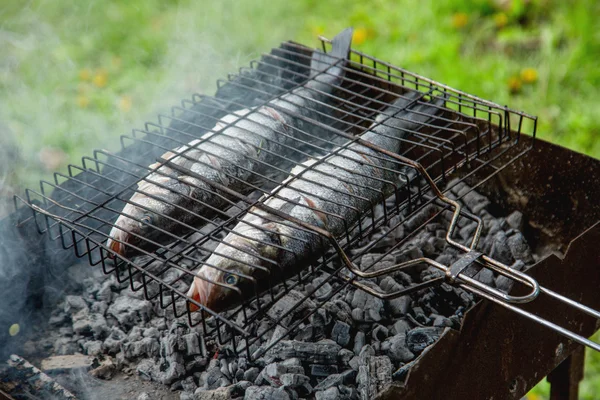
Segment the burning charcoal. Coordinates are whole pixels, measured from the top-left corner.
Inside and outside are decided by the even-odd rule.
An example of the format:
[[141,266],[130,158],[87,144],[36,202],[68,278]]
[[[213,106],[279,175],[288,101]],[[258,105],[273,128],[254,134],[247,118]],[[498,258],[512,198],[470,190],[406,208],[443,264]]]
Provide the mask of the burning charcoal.
[[364,312],[362,309],[358,308],[354,308],[352,311],[352,317],[354,321],[359,322],[363,322],[365,318],[364,317]]
[[349,324],[353,324],[352,314],[351,316],[352,311],[351,307],[344,301],[340,299],[335,300],[326,302],[323,306],[324,309],[337,320]]
[[359,355],[365,344],[366,338],[365,333],[361,331],[358,331],[355,336],[354,343],[354,347],[353,347],[355,355]]
[[83,347],[85,354],[90,355],[97,355],[102,353],[103,351],[103,342],[101,341],[88,341],[84,343]]
[[203,354],[201,352],[198,334],[194,332],[187,334],[182,336],[182,340],[185,342],[185,346],[186,352],[184,353],[188,356],[199,355]]
[[302,367],[302,363],[300,359],[298,358],[290,358],[281,362],[282,365],[286,368],[286,372],[291,373],[304,374],[304,368]]
[[154,327],[149,327],[151,328],[146,328],[143,332],[143,337],[149,337],[159,339],[160,337],[160,333],[158,329]]
[[486,268],[482,268],[473,278],[481,282],[482,283],[487,285],[493,287],[494,283],[494,274],[492,270]]
[[260,372],[259,368],[255,367],[252,367],[245,371],[243,376],[244,380],[252,382],[254,382],[258,376]]
[[77,352],[77,347],[71,338],[59,338],[54,345],[54,353],[57,355],[68,355],[73,354]]
[[280,383],[285,387],[289,387],[295,389],[299,387],[303,387],[308,384],[310,379],[305,375],[301,374],[289,373],[283,373],[280,378]]
[[408,332],[406,336],[406,343],[410,351],[416,354],[420,354],[426,347],[436,342],[439,337],[442,333],[443,329],[436,327],[426,327],[422,328],[416,328]]
[[296,335],[294,339],[298,341],[311,341],[314,335],[314,329],[312,325],[308,325],[299,330],[298,334]]
[[349,362],[354,356],[354,352],[344,348],[342,348],[338,354],[338,358],[340,363],[343,365],[347,365]]
[[334,374],[338,372],[338,366],[334,365],[311,364],[310,367],[311,371],[311,375],[314,377],[326,377],[332,374]]
[[336,321],[332,330],[331,335],[332,339],[337,342],[341,346],[347,346],[350,341],[350,325],[344,322]]
[[500,231],[494,236],[494,240],[490,255],[494,259],[507,265],[512,265],[514,261],[513,258],[508,240],[505,233]]
[[[392,315],[395,316],[405,315],[407,313],[412,301],[409,296],[403,296],[390,300],[386,300],[387,307]],[[396,282],[393,278],[388,276],[383,279],[380,284],[381,289],[387,293],[395,292],[403,289],[403,286]]]
[[408,336],[404,333],[399,333],[394,336],[390,338],[385,342],[389,344],[387,354],[392,361],[399,362],[408,362],[412,360],[415,356],[412,351],[408,348],[406,337]]
[[456,194],[461,197],[466,207],[468,207],[471,212],[475,214],[479,214],[483,210],[488,207],[491,203],[488,198],[482,195],[465,185],[465,187],[461,188],[460,192]]
[[281,390],[268,386],[250,386],[245,390],[244,400],[290,400],[290,396],[285,390]]
[[503,275],[499,275],[495,280],[495,284],[496,288],[504,292],[509,292],[515,282],[512,279],[508,278]]
[[150,320],[150,324],[151,326],[156,328],[159,331],[165,331],[167,328],[167,324],[165,318],[159,317],[158,317]]
[[[320,301],[324,301],[328,299],[331,294],[332,290],[331,284],[327,282],[326,282],[316,290],[314,294],[315,298]],[[317,286],[321,284],[324,280],[324,278],[316,278],[313,283]]]
[[88,309],[88,306],[85,300],[81,296],[67,295],[65,298],[64,307],[64,311],[68,314],[74,314],[83,309]]
[[385,340],[387,337],[389,332],[387,328],[381,325],[376,325],[372,332],[372,336],[373,340],[378,341],[380,342]]
[[319,391],[315,393],[315,400],[338,400],[340,397],[339,389],[336,387],[331,387],[328,389],[323,391]]
[[123,343],[121,348],[126,358],[133,359],[145,356],[153,357],[158,355],[160,350],[160,346],[158,341],[154,338],[144,338],[138,341]]
[[507,224],[514,229],[518,231],[523,231],[524,225],[523,214],[519,211],[514,211],[507,217],[506,218]]
[[420,307],[413,307],[412,311],[415,319],[417,322],[423,325],[428,325],[430,321],[428,317],[425,314],[424,310]]
[[387,356],[372,356],[367,359],[365,364],[361,365],[357,376],[358,389],[362,399],[370,399],[392,382],[392,364],[390,360]]
[[119,296],[114,303],[110,305],[107,314],[110,315],[116,319],[122,327],[128,329],[141,322],[145,322],[149,320],[151,315],[152,305],[149,301],[141,300],[126,296]]
[[309,361],[326,364],[332,364],[337,362],[337,355],[341,347],[336,343],[331,340],[322,340],[316,343],[302,342],[290,340],[282,340],[269,350],[268,354],[280,359],[285,359],[293,357],[296,357],[303,361]]
[[410,329],[410,325],[409,324],[406,320],[401,319],[397,321],[396,321],[390,330],[390,334],[392,335],[396,335],[401,333],[405,333]]
[[520,261],[527,265],[531,265],[535,262],[530,248],[525,238],[521,232],[517,232],[508,238],[508,243],[511,253],[515,260]]
[[297,290],[292,290],[284,296],[271,307],[267,313],[270,318],[274,320],[279,320],[284,315],[291,311],[289,310],[294,310],[294,314],[299,313],[307,309],[311,310],[317,307],[311,299],[303,300],[305,296]]
[[137,326],[134,326],[131,330],[127,336],[127,339],[132,342],[141,340],[143,336],[143,329]]
[[98,302],[94,302],[90,308],[90,311],[93,313],[99,314],[103,316],[104,316],[108,308],[108,306],[107,302],[103,301],[96,301]]
[[437,316],[436,316],[433,322],[433,326],[436,327],[452,327],[454,324],[449,318],[439,315]]

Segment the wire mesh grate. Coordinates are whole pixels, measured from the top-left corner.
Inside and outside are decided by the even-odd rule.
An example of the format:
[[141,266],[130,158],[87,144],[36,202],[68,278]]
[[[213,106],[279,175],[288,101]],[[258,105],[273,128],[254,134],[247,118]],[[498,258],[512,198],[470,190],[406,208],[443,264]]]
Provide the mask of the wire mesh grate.
[[[535,135],[536,118],[472,96],[353,50],[347,65],[341,66],[345,73],[340,86],[313,85],[310,91],[294,92],[297,87],[318,79],[311,75],[312,49],[289,41],[218,83],[216,96],[195,95],[172,109],[170,114],[160,114],[158,120],[121,137],[121,152],[97,150],[82,159],[81,165],[69,165],[68,174],[56,173],[53,181],[41,181],[39,190],[27,190],[25,199],[15,198],[31,208],[39,232],[61,241],[63,248],[72,248],[78,257],[86,257],[91,265],[101,265],[104,274],[114,274],[120,283],[126,283],[178,317],[185,317],[191,326],[200,325],[205,335],[214,336],[223,344],[233,340],[232,350],[250,352],[262,334],[279,326],[289,334],[311,315],[288,326],[284,321],[293,309],[279,315],[269,314],[270,307],[284,296],[322,273],[325,277],[311,292],[295,304],[294,309],[328,282],[333,288],[331,295],[318,303],[321,308],[341,289],[356,280],[340,259],[340,250],[353,262],[386,237],[373,241],[369,239],[379,228],[399,226],[425,207],[432,207],[431,219],[417,224],[415,231],[443,215],[453,215],[448,204],[441,203],[435,192],[456,176],[466,179],[478,170],[490,177],[523,154],[511,152],[522,133]],[[352,200],[344,205],[347,215],[325,212],[324,219],[342,226],[335,238],[339,250],[326,245],[327,239],[317,228],[300,226],[308,237],[319,236],[319,252],[296,261],[307,267],[278,272],[280,265],[265,257],[247,268],[265,278],[260,281],[252,276],[242,276],[252,282],[252,295],[241,299],[232,309],[217,312],[185,296],[196,272],[222,244],[228,235],[236,235],[235,227],[249,215],[262,215],[265,201],[288,200],[279,193],[296,180],[316,184],[306,177],[315,171],[326,177],[324,166],[338,159],[352,159],[355,154],[366,159],[385,159],[389,166],[371,168],[379,189],[359,186],[338,164],[338,176],[330,177],[359,190],[361,194],[343,194]],[[164,203],[164,199],[152,192],[156,187],[185,200],[171,206],[171,214],[163,216],[172,228],[159,230],[160,240],[140,235],[133,255],[116,254],[106,244],[119,215],[141,222],[123,212],[125,205],[139,205],[131,198],[137,193]],[[232,127],[244,133],[267,123],[260,119],[265,115],[272,120],[293,119],[295,124],[284,123],[274,127],[278,140],[257,146],[243,139],[239,145],[255,148],[237,167],[240,171],[225,171],[219,181],[229,184],[207,183],[188,166],[199,162],[214,167],[228,161],[223,155],[236,152],[217,142]],[[397,158],[361,141],[362,134],[390,123],[390,116],[380,119],[396,100],[405,99],[408,105],[394,110],[408,119],[419,117],[422,106],[433,112],[399,139],[401,152]],[[209,193],[214,202],[206,202],[161,183],[162,179],[173,179]],[[207,141],[212,146],[203,162],[193,155]],[[279,214],[271,222],[276,227],[297,223]],[[310,159],[311,163],[287,181],[290,169]],[[304,103],[299,109],[287,108],[291,98]],[[459,210],[459,218],[474,219],[469,213]],[[271,322],[257,326],[258,319],[266,316]],[[308,201],[298,205],[319,212]],[[444,280],[436,277],[426,285],[438,285]],[[389,249],[382,258],[402,245],[401,241]],[[320,39],[325,52],[331,41]],[[202,312],[192,312],[193,306],[202,307]],[[377,190],[377,195],[363,195]],[[283,247],[283,255],[291,252]],[[364,269],[368,271],[378,260]],[[185,160],[182,166],[174,161]]]

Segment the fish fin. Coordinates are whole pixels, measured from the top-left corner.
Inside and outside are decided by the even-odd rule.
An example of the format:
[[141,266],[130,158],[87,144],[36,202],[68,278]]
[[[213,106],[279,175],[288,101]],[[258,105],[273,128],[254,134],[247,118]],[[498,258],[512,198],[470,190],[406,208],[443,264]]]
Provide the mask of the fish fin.
[[[187,297],[188,297],[200,303],[200,295],[198,290],[196,286],[195,279],[191,284],[190,288],[187,293]],[[200,309],[199,308],[198,306],[190,302],[189,305],[190,311],[194,312]]]
[[[321,73],[334,66],[339,59],[347,59],[349,54],[353,32],[353,28],[347,28],[334,37],[332,41],[332,48],[330,52],[326,53],[317,50],[313,52],[311,63],[311,78],[320,73]],[[343,67],[344,65],[340,63],[335,66]],[[342,69],[340,67],[339,74],[342,74]]]

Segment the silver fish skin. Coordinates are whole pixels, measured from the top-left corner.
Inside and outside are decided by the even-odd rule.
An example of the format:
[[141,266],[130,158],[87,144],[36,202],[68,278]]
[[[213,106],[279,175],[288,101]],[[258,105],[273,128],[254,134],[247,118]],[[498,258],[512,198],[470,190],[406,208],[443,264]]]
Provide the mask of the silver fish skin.
[[183,171],[191,171],[209,180],[239,192],[248,191],[248,184],[259,183],[261,176],[268,173],[272,165],[282,164],[281,155],[286,153],[285,145],[294,147],[300,131],[292,128],[302,126],[305,122],[297,114],[318,121],[324,119],[320,113],[330,113],[332,109],[321,104],[331,102],[330,95],[343,78],[352,37],[352,28],[347,28],[333,39],[331,53],[314,52],[311,61],[311,79],[305,84],[259,107],[239,110],[220,119],[212,130],[204,134],[201,138],[163,154],[162,158],[174,164],[173,168],[159,163],[152,164],[148,168],[157,170],[138,183],[137,189],[123,209],[109,235],[106,247],[123,256],[134,256],[143,251],[154,251],[158,246],[174,241],[177,236],[204,222],[227,204],[227,195],[217,191],[208,183],[188,175]]
[[[197,273],[187,295],[215,312],[225,310],[265,289],[265,283],[285,279],[307,265],[328,246],[325,238],[255,206],[241,220],[217,247]],[[271,193],[277,192],[277,196],[263,199],[264,204],[306,223],[322,228],[337,237],[344,233],[345,225],[349,227],[371,208],[371,202],[376,203],[393,192],[398,173],[398,165],[388,156],[356,142],[333,152],[312,169],[306,169],[316,163],[316,159],[309,160],[295,167],[288,178]],[[437,99],[431,104],[417,101],[423,95],[414,92],[397,100],[376,118],[374,126],[362,135],[362,139],[394,153],[400,152],[401,140],[408,131],[416,131],[435,116],[443,111],[444,99]]]

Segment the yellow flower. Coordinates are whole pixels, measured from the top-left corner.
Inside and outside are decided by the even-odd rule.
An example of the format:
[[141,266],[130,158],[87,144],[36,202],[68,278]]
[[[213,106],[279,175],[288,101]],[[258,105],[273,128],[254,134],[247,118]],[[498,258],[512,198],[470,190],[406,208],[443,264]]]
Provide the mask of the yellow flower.
[[353,32],[353,36],[352,40],[353,44],[359,45],[365,42],[368,36],[368,32],[367,29],[363,28],[358,28]]
[[87,108],[89,105],[90,101],[88,97],[84,95],[79,95],[78,97],[77,95],[76,101],[77,105],[82,108]]
[[538,74],[536,69],[532,68],[526,68],[521,71],[520,76],[522,81],[527,84],[536,82],[538,78]]
[[466,26],[468,22],[469,18],[467,14],[462,12],[457,12],[459,13],[455,13],[452,17],[452,26],[457,29],[460,29]]
[[521,80],[518,76],[514,76],[510,78],[509,77],[508,83],[509,91],[514,94],[519,92],[521,90],[522,84]]
[[92,80],[93,83],[96,87],[101,88],[106,86],[108,78],[108,75],[106,71],[107,70],[101,69],[97,71]]
[[84,68],[79,71],[79,79],[82,81],[89,81],[89,80],[91,77],[91,73],[90,69],[86,68]]
[[19,324],[15,324],[17,323],[13,324],[9,327],[9,335],[11,336],[15,336],[19,333],[20,329],[20,328]]
[[500,13],[496,13],[493,17],[495,24],[498,29],[501,29],[506,26],[508,22],[508,18],[506,14],[502,12],[498,12]]
[[119,100],[119,107],[121,111],[125,112],[129,112],[131,108],[132,104],[132,98],[129,96],[122,96]]

